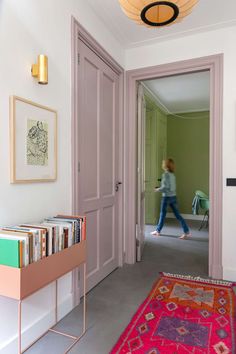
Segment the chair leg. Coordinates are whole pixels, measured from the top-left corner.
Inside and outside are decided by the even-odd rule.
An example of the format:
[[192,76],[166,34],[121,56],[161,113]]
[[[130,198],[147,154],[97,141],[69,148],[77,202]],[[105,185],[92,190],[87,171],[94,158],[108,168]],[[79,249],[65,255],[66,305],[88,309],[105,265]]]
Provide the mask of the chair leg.
[[199,230],[200,232],[204,224],[205,218],[205,214],[201,222],[201,224],[199,228]]
[[206,223],[206,227],[207,229],[208,225],[209,214],[207,210],[204,215],[200,226],[199,230],[200,232],[203,227],[205,222]]
[[209,224],[209,210],[207,210],[206,213],[206,227],[208,230]]

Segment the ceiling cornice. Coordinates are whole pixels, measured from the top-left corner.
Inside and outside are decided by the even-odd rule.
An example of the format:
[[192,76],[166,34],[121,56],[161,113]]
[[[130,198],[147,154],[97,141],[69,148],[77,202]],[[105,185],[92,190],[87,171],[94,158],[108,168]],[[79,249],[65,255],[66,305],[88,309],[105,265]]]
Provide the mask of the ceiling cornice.
[[236,26],[236,19],[230,21],[217,23],[217,24],[199,27],[193,29],[172,34],[158,36],[154,38],[145,40],[143,41],[134,42],[130,44],[125,46],[125,49],[130,49],[138,47],[150,45],[157,44],[157,42],[161,42],[180,38],[210,31],[213,31],[218,30],[223,28],[234,27]]

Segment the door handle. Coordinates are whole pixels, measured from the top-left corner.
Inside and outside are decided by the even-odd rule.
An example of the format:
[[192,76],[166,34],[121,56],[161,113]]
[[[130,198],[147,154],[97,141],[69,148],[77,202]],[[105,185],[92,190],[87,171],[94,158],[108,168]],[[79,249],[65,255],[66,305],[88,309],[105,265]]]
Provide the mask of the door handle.
[[123,182],[116,182],[115,187],[115,191],[118,192],[119,190],[119,185],[123,184],[121,183]]

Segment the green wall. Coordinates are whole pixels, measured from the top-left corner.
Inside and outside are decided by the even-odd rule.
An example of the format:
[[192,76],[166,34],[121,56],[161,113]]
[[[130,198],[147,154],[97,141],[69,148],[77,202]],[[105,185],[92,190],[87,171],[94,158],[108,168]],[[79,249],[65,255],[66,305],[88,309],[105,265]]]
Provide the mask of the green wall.
[[196,190],[201,190],[208,194],[209,194],[209,112],[197,112],[199,113],[178,114],[180,115],[187,118],[186,119],[167,116],[167,156],[173,158],[176,164],[177,196],[181,213],[192,214],[191,204]]

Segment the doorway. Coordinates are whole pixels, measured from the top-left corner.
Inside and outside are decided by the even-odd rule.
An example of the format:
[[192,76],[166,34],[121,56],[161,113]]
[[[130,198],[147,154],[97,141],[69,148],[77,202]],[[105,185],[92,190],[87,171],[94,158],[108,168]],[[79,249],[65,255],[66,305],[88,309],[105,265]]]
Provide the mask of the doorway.
[[[158,245],[166,246],[170,251],[173,244],[174,256],[177,257],[178,248],[183,253],[185,246],[188,250],[186,259],[191,259],[189,255],[190,251],[202,260],[203,266],[199,265],[199,274],[208,275],[208,228],[209,204],[209,137],[210,81],[209,71],[190,73],[143,81],[138,84],[142,86],[145,104],[144,127],[145,134],[144,151],[145,167],[144,180],[145,200],[142,204],[146,206],[144,211],[145,228],[145,245],[151,242],[156,249],[157,258],[161,256],[158,250]],[[163,171],[161,162],[169,157],[175,160],[175,174],[177,182],[177,203],[179,211],[190,229],[191,237],[187,238],[192,241],[187,245],[179,243],[178,238],[185,232],[175,217],[171,208],[167,212],[165,222],[161,234],[166,240],[150,235],[156,228],[159,218],[162,193],[155,192],[156,187],[161,187]],[[190,266],[190,264],[186,264],[183,271]],[[138,146],[143,142],[139,141]],[[170,240],[166,241],[168,236]],[[138,132],[138,140],[140,135]]]
[[137,131],[136,116],[136,89],[138,81],[196,72],[201,72],[207,70],[210,72],[210,163],[209,167],[210,177],[210,188],[209,195],[211,202],[211,216],[209,222],[209,276],[216,278],[222,278],[222,237],[221,233],[222,225],[222,128],[222,88],[223,78],[222,71],[223,55],[213,56],[179,62],[171,64],[167,64],[149,68],[133,70],[127,73],[127,112],[129,119],[126,126],[128,139],[126,143],[127,153],[125,155],[126,165],[126,174],[125,179],[127,191],[125,206],[127,206],[125,213],[130,221],[126,229],[126,237],[127,241],[126,246],[126,259],[128,263],[134,263],[136,258],[136,236],[135,232],[136,218],[135,211],[136,189],[136,176],[135,172],[136,168],[136,149],[135,151]]

